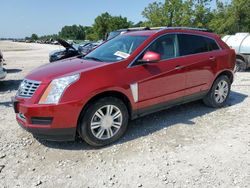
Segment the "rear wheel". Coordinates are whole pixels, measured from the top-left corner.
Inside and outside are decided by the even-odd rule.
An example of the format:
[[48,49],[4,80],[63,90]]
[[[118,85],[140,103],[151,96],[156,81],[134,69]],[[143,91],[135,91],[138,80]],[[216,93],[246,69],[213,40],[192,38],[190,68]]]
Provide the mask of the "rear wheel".
[[206,105],[211,107],[218,108],[223,107],[228,99],[231,88],[231,83],[228,77],[224,75],[223,75],[219,77],[215,80],[215,81],[212,87],[207,95],[203,100]]
[[93,146],[102,146],[107,145],[119,139],[123,135],[126,130],[129,118],[128,111],[126,105],[122,101],[117,98],[111,97],[105,97],[94,102],[94,104],[90,105],[81,119],[81,123],[79,129],[80,136],[89,144]]

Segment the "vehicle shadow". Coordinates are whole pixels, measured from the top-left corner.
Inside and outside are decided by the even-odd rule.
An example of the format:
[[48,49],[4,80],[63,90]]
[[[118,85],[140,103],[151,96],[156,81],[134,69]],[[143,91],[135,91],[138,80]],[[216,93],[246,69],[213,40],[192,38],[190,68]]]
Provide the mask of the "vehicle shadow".
[[[181,123],[185,125],[191,126],[196,123],[191,120],[194,118],[204,116],[218,109],[208,107],[203,104],[201,100],[193,102],[174,107],[166,110],[154,113],[132,121],[129,124],[128,129],[125,134],[123,138],[122,138],[117,142],[113,144],[105,147],[107,148],[114,145],[119,145],[141,137],[146,136],[162,129]],[[40,143],[48,147],[53,148],[67,150],[95,150],[97,149],[87,145],[86,143],[79,139],[74,142],[55,142],[39,140]],[[225,108],[238,104],[244,101],[248,97],[247,95],[232,91]]]
[[6,69],[6,70],[8,74],[21,72],[23,70],[21,69]]
[[12,107],[12,102],[10,101],[6,101],[8,102],[0,102],[0,106],[11,107]]
[[0,81],[0,92],[12,91],[17,90],[22,80],[2,80],[4,81]]

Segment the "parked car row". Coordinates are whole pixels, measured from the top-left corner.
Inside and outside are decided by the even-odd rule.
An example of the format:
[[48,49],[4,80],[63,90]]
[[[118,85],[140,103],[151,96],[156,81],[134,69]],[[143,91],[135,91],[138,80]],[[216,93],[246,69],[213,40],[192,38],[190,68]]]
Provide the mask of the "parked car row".
[[[133,119],[177,105],[200,99],[208,106],[216,108],[222,107],[226,104],[234,78],[234,70],[236,58],[235,51],[229,48],[218,35],[193,28],[171,28],[167,27],[156,30],[143,30],[124,33],[104,43],[86,55],[64,60],[58,63],[51,63],[33,70],[22,82],[16,95],[12,99],[17,121],[21,127],[32,133],[35,137],[50,140],[74,140],[77,134],[91,146],[103,146],[118,140],[126,131],[129,120]],[[72,49],[72,45],[67,47]]]
[[51,38],[52,39],[38,40],[24,39],[14,39],[13,42],[17,42],[30,43],[35,43],[44,44],[48,44],[59,45],[59,43],[55,40]]

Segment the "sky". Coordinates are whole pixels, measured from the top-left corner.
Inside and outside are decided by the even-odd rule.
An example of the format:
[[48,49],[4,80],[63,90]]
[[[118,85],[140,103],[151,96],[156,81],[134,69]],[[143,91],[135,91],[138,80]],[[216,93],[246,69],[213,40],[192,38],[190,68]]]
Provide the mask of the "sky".
[[[96,17],[102,13],[107,12],[114,16],[118,16],[120,15],[126,17],[131,21],[135,23],[144,19],[141,14],[144,9],[148,4],[153,2],[153,0],[70,0],[1,0],[0,5],[0,38],[6,38],[10,37],[15,38],[22,38],[27,36],[31,36],[32,32],[38,34],[39,36],[49,34],[57,34],[63,26],[76,24],[79,25],[89,26],[93,24]],[[163,0],[158,0],[158,2],[163,2]]]

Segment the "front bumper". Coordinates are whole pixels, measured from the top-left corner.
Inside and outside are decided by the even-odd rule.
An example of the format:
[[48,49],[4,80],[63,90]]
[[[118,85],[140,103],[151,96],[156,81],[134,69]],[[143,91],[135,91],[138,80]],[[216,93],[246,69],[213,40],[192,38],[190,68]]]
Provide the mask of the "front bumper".
[[18,123],[22,128],[31,133],[35,138],[47,140],[54,141],[71,141],[75,140],[75,136],[76,130],[75,128],[62,128],[58,129],[42,128],[32,128],[28,126],[27,126],[19,121],[18,122]]
[[0,68],[0,79],[4,79],[6,77],[7,73],[7,72],[4,68]]
[[73,102],[55,105],[48,105],[28,104],[20,99],[14,97],[12,100],[13,105],[16,115],[16,119],[19,125],[23,128],[29,132],[33,134],[34,137],[43,139],[47,140],[58,141],[71,141],[75,140],[76,131],[78,119],[81,111],[81,106],[78,102]]

